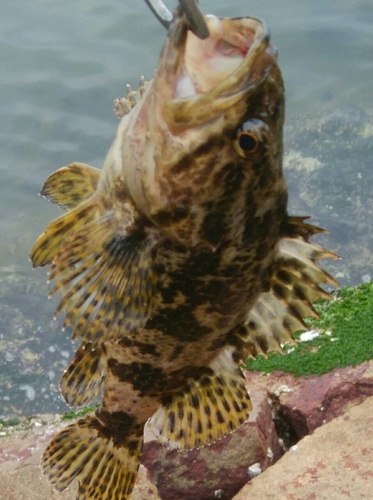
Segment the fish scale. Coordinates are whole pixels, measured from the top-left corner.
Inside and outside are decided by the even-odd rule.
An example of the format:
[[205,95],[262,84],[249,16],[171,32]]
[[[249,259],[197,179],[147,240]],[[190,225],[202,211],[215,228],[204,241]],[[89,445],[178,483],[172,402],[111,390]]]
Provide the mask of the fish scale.
[[46,182],[41,193],[66,211],[50,224],[34,245],[30,255],[34,266],[50,265],[51,292],[61,295],[58,311],[66,313],[65,325],[72,325],[74,337],[82,341],[60,384],[61,393],[71,407],[87,404],[104,394],[99,409],[56,434],[43,455],[42,466],[52,484],[61,492],[77,477],[79,484],[77,500],[125,500],[130,498],[141,459],[144,427],[147,421],[160,442],[174,449],[189,449],[206,445],[237,429],[248,417],[252,407],[239,364],[248,357],[280,349],[283,343],[293,341],[293,333],[304,327],[303,317],[317,315],[311,303],[327,295],[319,283],[337,284],[334,280],[318,267],[317,260],[336,257],[308,239],[322,230],[307,223],[306,218],[287,216],[287,190],[282,171],[284,103],[283,81],[265,23],[253,18],[219,19],[211,15],[205,19],[211,36],[202,41],[190,32],[187,19],[179,7],[175,12],[153,81],[141,79],[138,93],[128,88],[128,98],[116,100],[116,112],[120,120],[117,135],[101,170],[77,161],[56,171]]

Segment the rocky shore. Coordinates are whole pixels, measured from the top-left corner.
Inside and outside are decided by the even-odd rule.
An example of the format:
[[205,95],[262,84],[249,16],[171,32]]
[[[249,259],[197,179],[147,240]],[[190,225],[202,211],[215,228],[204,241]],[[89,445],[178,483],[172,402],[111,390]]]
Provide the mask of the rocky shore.
[[[335,370],[325,375],[298,378],[277,372],[268,375],[247,371],[248,388],[253,401],[253,410],[248,421],[238,430],[210,446],[187,452],[177,452],[160,446],[147,429],[144,455],[138,481],[131,500],[211,500],[215,499],[256,500],[268,499],[285,500],[330,500],[343,498],[370,499],[373,477],[373,360],[358,366]],[[17,426],[3,426],[0,430],[0,500],[75,500],[75,486],[60,494],[53,491],[41,474],[39,463],[43,451],[52,435],[68,423],[53,415],[42,415],[26,419]]]

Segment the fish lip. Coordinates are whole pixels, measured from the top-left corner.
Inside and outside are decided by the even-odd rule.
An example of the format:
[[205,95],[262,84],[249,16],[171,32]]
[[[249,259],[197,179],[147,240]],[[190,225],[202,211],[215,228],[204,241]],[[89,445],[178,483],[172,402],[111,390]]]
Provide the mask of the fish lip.
[[[236,23],[237,30],[242,24],[242,35],[247,37],[250,29],[252,36],[249,49],[239,65],[219,83],[212,88],[189,95],[183,96],[177,96],[175,90],[176,82],[186,73],[186,59],[187,45],[191,35],[188,31],[188,22],[183,13],[180,9],[176,9],[173,22],[171,24],[167,40],[162,52],[154,83],[157,88],[158,102],[162,108],[163,117],[173,133],[194,127],[212,119],[216,115],[220,114],[230,108],[244,96],[255,91],[270,69],[276,62],[276,52],[270,44],[270,32],[265,22],[258,18],[253,17],[239,18],[215,18],[222,22]],[[206,16],[207,20],[212,16]],[[209,107],[209,113],[205,112]]]

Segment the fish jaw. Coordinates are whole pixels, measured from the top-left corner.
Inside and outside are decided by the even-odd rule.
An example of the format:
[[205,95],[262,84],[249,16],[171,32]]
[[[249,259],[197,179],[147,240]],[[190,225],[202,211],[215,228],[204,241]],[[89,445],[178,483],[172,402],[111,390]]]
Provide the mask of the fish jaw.
[[[212,16],[205,18],[212,36],[202,42],[188,30],[188,23],[178,8],[164,46],[155,76],[148,86],[144,96],[119,127],[115,150],[120,160],[126,189],[139,211],[149,219],[168,236],[187,247],[205,243],[202,228],[204,224],[206,207],[216,199],[227,196],[223,184],[218,185],[217,178],[229,163],[233,170],[248,163],[248,159],[237,154],[233,146],[239,129],[243,123],[252,118],[261,118],[264,126],[270,129],[271,141],[282,142],[282,115],[278,111],[283,92],[282,79],[276,61],[276,52],[270,44],[268,30],[265,24],[255,18],[222,19]],[[250,164],[247,165],[244,183],[239,188],[242,193],[248,190],[253,180],[250,176]],[[271,81],[270,87],[271,95],[262,86]],[[281,165],[274,167],[276,176]],[[236,194],[231,193],[232,204]]]
[[[159,81],[165,75],[163,86],[171,87],[173,98],[166,101],[163,114],[171,131],[175,134],[209,122],[234,106],[243,98],[253,93],[265,76],[272,65],[276,63],[276,52],[269,43],[270,36],[267,26],[262,22],[253,18],[223,19],[210,15],[206,19],[211,34],[206,40],[201,40],[188,30],[179,71],[170,77],[167,65],[164,72],[161,64],[159,71]],[[162,65],[163,53],[160,60]]]

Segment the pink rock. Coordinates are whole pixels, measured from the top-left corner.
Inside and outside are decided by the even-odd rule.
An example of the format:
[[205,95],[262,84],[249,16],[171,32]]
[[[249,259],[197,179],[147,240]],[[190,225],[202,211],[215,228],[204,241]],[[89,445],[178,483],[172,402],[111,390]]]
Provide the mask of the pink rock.
[[315,430],[313,434],[305,437],[294,447],[290,450],[272,467],[246,485],[234,498],[234,500],[337,500],[345,499],[358,500],[362,499],[371,500],[373,495],[373,398],[368,398],[365,402],[350,409],[343,415]]
[[318,427],[342,414],[351,406],[361,403],[368,397],[373,395],[373,360],[357,366],[337,369],[331,372],[321,376],[312,375],[307,377],[297,378],[290,374],[285,374],[277,372],[268,376],[262,375],[256,372],[247,372],[246,377],[249,385],[265,390],[273,399],[278,397],[277,412],[295,432],[297,440],[311,433]]
[[249,420],[238,429],[224,438],[208,446],[185,452],[180,452],[168,449],[160,445],[154,438],[146,441],[144,449],[143,463],[148,470],[153,481],[157,487],[162,500],[194,500],[198,499],[209,500],[221,499],[228,500],[252,477],[264,470],[281,456],[281,452],[277,436],[272,419],[271,412],[266,393],[262,392],[250,392],[253,404],[253,408]]

